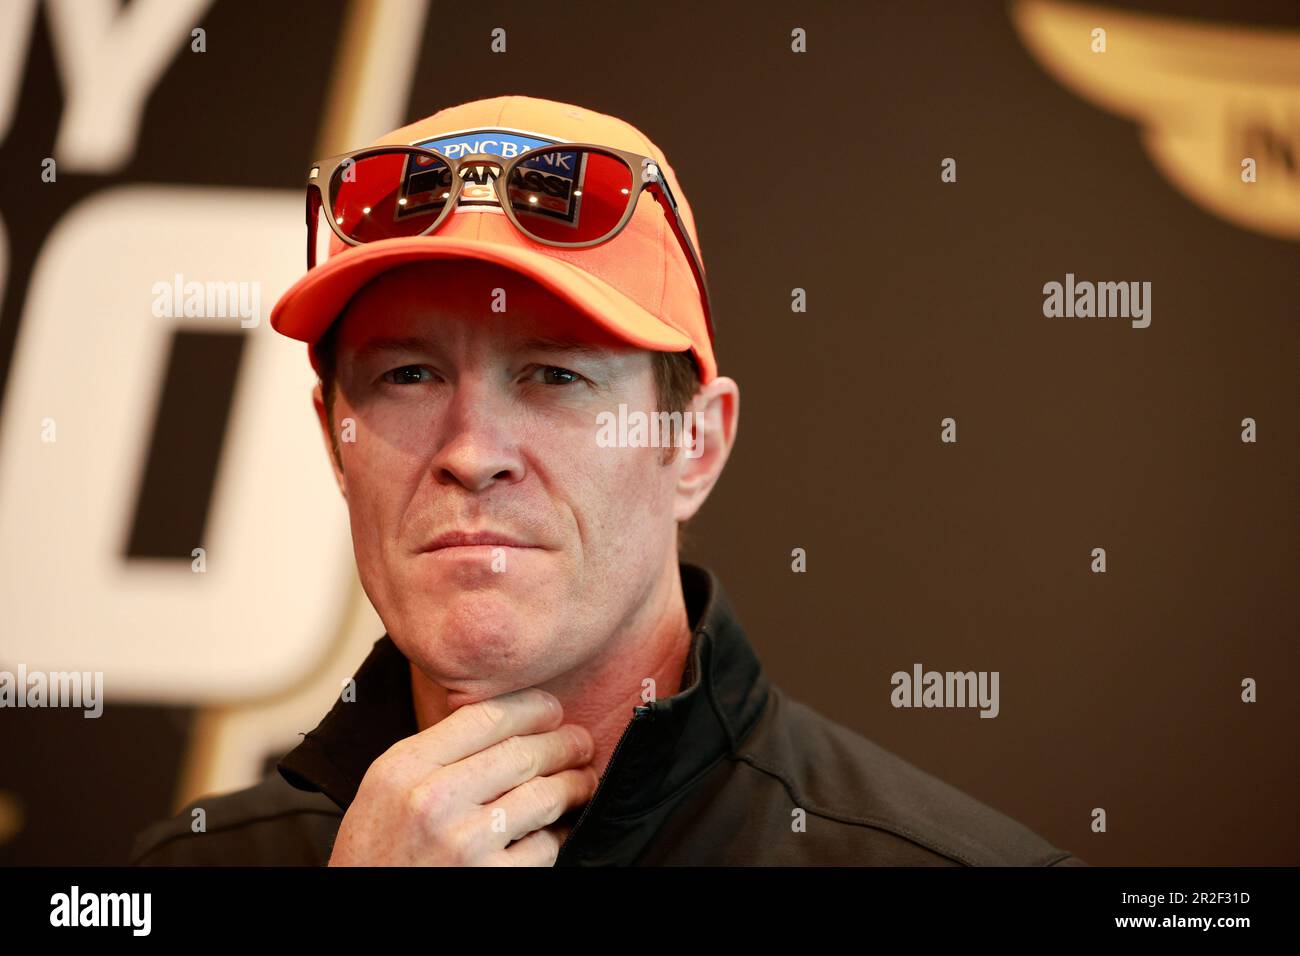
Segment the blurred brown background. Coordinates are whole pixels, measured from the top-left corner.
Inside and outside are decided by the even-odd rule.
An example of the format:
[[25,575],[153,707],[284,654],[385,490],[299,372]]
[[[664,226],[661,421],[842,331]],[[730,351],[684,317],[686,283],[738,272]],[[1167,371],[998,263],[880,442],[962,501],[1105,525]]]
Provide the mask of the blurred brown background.
[[[742,385],[740,440],[724,478],[689,533],[687,555],[719,573],[771,677],[798,698],[1099,865],[1300,863],[1297,662],[1300,511],[1298,252],[1300,189],[1300,9],[1293,3],[1146,2],[1084,8],[1069,4],[600,3],[218,2],[200,8],[208,51],[194,55],[183,37],[150,95],[128,156],[113,168],[39,181],[41,159],[53,155],[65,97],[44,2],[18,42],[20,84],[0,151],[0,203],[8,249],[0,317],[0,377],[13,379],[30,278],[51,228],[82,201],[125,183],[257,188],[298,197],[306,164],[359,121],[328,123],[358,34],[386,15],[418,28],[409,75],[390,71],[400,114],[373,133],[465,100],[516,92],[571,102],[629,119],[665,150],[692,201],[717,313],[719,368]],[[330,703],[320,690],[289,717],[257,701],[298,699],[299,678],[254,701],[177,700],[138,692],[90,722],[74,711],[0,711],[0,863],[118,863],[135,831],[197,790],[252,781],[208,761],[212,736],[250,705],[256,716],[223,746],[274,760]],[[1152,129],[1219,130],[1206,162],[1234,189],[1240,156],[1255,156],[1273,216],[1226,215],[1152,160]],[[889,675],[917,662],[929,669],[1001,671],[1001,713],[891,708]],[[1069,81],[1070,51],[1052,60],[1053,16],[1070,37],[1076,15],[1106,28],[1115,54],[1142,46],[1138,69],[1096,77],[1097,87],[1129,89],[1138,115],[1100,105]],[[1042,285],[1069,274],[1093,281],[1151,281],[1152,321],[1044,318]],[[235,388],[231,373],[185,398],[193,425],[156,423],[151,454],[210,463],[239,440],[221,415]],[[325,633],[314,680],[335,687],[378,634],[352,596],[353,643]],[[202,488],[165,500],[141,494],[134,528],[166,528],[181,514],[202,526],[207,499]],[[203,374],[204,350],[176,349],[167,381]],[[6,576],[31,543],[1,530]],[[0,469],[21,468],[32,438],[5,443]],[[115,322],[90,302],[66,323]],[[324,454],[277,467],[325,474]],[[5,626],[0,625],[0,668],[17,668]],[[939,442],[941,418],[958,420],[957,444]],[[137,639],[130,629],[97,635],[108,647]],[[958,160],[957,183],[939,182],[944,157]],[[807,289],[808,312],[791,313],[791,289]],[[807,573],[791,573],[791,549],[807,549]],[[1239,440],[1245,416],[1258,421],[1258,443]],[[790,51],[792,28],[807,30],[807,54]],[[1090,573],[1094,547],[1107,549],[1107,573]],[[1240,701],[1244,677],[1258,681],[1258,703]],[[507,30],[507,53],[489,51],[494,27]],[[1107,833],[1090,831],[1094,807],[1106,808]]]

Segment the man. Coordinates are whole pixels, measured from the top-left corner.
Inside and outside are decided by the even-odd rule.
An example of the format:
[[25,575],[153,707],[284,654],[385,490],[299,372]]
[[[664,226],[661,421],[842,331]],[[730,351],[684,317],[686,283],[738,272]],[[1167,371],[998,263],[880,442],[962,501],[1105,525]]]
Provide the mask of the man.
[[766,678],[716,577],[678,558],[678,525],[697,513],[722,472],[737,433],[739,390],[716,372],[711,309],[691,209],[661,150],[626,122],[570,105],[526,97],[503,97],[456,106],[382,138],[375,147],[315,164],[308,185],[308,226],[323,218],[333,234],[329,262],[313,269],[315,236],[309,233],[309,272],[276,304],[272,326],[305,342],[320,379],[313,400],[349,516],[360,579],[387,630],[355,676],[355,686],[261,785],[204,801],[206,833],[191,833],[189,809],[139,836],[135,863],[607,865],[612,864],[753,864],[1056,865],[1080,862],[1029,831],[787,697]]

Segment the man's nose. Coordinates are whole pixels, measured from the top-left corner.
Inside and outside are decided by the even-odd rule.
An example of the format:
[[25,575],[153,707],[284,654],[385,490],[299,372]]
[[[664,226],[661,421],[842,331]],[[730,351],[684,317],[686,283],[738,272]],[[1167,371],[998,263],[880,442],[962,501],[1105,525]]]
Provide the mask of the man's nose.
[[477,377],[464,376],[457,382],[439,423],[437,439],[439,445],[430,463],[435,479],[441,483],[455,483],[472,492],[485,490],[498,482],[516,482],[523,478],[525,471],[515,420],[508,395]]

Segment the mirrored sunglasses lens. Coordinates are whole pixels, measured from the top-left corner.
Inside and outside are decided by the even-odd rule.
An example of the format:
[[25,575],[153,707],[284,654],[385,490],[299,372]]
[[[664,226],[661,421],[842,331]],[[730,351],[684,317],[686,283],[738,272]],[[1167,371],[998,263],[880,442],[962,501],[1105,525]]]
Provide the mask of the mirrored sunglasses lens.
[[404,150],[395,150],[346,161],[334,172],[330,187],[330,214],[340,232],[359,243],[420,234],[432,225],[445,209],[451,193],[452,176],[448,164],[436,155]]
[[558,148],[534,155],[513,168],[507,186],[512,210],[525,231],[537,238],[553,242],[580,244],[603,238],[616,227],[633,198],[631,169],[620,158],[590,150]]

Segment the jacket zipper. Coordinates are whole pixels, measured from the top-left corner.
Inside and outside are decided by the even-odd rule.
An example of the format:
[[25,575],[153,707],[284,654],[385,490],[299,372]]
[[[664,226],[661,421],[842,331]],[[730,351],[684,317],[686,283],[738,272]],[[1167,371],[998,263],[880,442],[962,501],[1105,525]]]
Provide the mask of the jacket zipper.
[[613,750],[592,797],[557,853],[557,863],[562,857],[567,847],[572,843],[580,828],[594,806],[615,764],[620,750],[638,721],[650,717],[653,711],[651,706],[638,705]]

